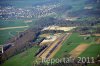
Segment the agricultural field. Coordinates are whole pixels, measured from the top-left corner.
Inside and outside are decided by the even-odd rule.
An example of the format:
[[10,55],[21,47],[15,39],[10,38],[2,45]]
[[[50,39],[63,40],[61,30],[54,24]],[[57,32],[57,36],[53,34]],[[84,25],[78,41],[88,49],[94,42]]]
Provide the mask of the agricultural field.
[[[78,46],[82,44],[90,44],[90,45],[94,43],[94,38],[90,36],[89,35],[89,39],[83,39],[87,37],[88,36],[81,36],[77,33],[73,33],[69,38],[70,39],[65,40],[62,45],[61,50],[59,50],[57,54],[56,54],[54,58],[60,58],[65,56],[63,55],[69,55],[70,52]],[[60,54],[61,54],[61,55],[60,56]]]
[[[100,51],[99,51],[96,50],[100,50],[100,46],[99,48],[100,45],[99,44],[95,44],[91,43],[94,42],[94,40],[93,42],[94,38],[90,36],[88,40],[83,39],[88,36],[80,36],[79,33],[73,33],[69,38],[64,41],[61,48],[54,57],[55,58],[62,58],[65,56],[63,55],[68,55],[69,57],[69,54],[67,53],[69,53],[73,50],[78,46],[84,43],[85,44],[91,45],[83,52],[81,52],[83,53],[78,56],[83,57],[89,57],[87,56],[92,57],[96,57],[98,54],[98,51],[100,53]],[[31,66],[34,60],[36,60],[36,57],[34,57],[35,54],[39,48],[38,46],[35,46],[30,49],[28,49],[28,50],[21,53],[11,58],[5,62],[2,66],[3,66],[15,65],[17,63],[18,66],[23,66],[21,65],[26,66],[30,65]]]
[[87,48],[80,56],[81,57],[95,57],[96,58],[99,54],[100,56],[100,44],[93,44]]
[[26,26],[27,24],[23,21],[25,20],[20,20],[14,19],[16,20],[13,19],[11,20],[0,20],[0,28],[9,27],[22,26]]
[[4,42],[5,42],[16,35],[18,35],[18,33],[22,32],[28,29],[29,28],[30,28],[29,24],[30,26],[30,23],[26,23],[24,22],[28,20],[22,20],[18,19],[20,20],[1,20],[0,23],[0,45],[4,44]]
[[8,40],[16,35],[18,35],[19,32],[22,32],[28,28],[18,28],[16,29],[12,29],[4,30],[0,30],[0,45],[2,45]]
[[[40,60],[41,58],[52,59],[60,59],[68,57],[73,57],[77,59],[79,57],[93,57],[96,59],[100,54],[100,27],[99,29],[100,23],[100,9],[99,4],[100,6],[100,0],[27,0],[29,1],[23,0],[1,0],[0,2],[0,53],[0,66],[35,66],[33,65],[39,58],[39,61],[42,61]],[[14,37],[15,36],[17,36],[15,40],[15,38],[7,42],[10,39]],[[3,52],[1,52],[2,49],[4,49]],[[88,66],[92,66],[90,63]],[[10,58],[8,59],[6,61],[6,58]],[[19,36],[18,35],[20,32],[20,35]],[[8,43],[6,44],[5,44],[6,42]],[[95,66],[97,65],[92,65]]]
[[[92,36],[90,36],[88,40],[83,39],[88,36],[81,36],[77,33],[73,33],[69,38],[69,39],[66,40],[63,44],[61,50],[59,50],[57,54],[56,54],[54,58],[59,58],[68,57],[72,56],[70,57],[81,57],[81,58],[85,57],[85,58],[89,57],[89,58],[93,57],[95,60],[100,54],[100,43],[97,43],[97,41],[95,39],[100,37],[98,35],[94,37]],[[100,66],[97,64],[88,64],[88,66]],[[69,54],[73,53],[72,54],[72,55]]]
[[13,57],[8,60],[3,64],[0,66],[12,66],[10,65],[15,66],[32,66],[35,59],[36,59],[35,54],[39,48],[38,46],[36,46],[32,47],[32,48],[25,51]]

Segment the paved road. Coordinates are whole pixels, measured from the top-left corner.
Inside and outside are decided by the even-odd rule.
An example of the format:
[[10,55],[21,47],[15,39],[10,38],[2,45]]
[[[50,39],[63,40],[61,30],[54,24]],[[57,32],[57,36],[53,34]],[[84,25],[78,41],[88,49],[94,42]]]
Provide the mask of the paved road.
[[25,28],[30,26],[18,26],[16,27],[10,27],[0,28],[0,30],[4,30],[11,29],[21,28]]

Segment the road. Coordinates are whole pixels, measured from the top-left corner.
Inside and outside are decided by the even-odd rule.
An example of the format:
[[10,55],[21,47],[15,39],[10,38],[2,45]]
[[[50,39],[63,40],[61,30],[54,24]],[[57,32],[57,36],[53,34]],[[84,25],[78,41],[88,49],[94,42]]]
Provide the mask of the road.
[[10,27],[0,28],[0,30],[4,30],[11,29],[21,28],[25,28],[30,26],[18,26],[16,27]]

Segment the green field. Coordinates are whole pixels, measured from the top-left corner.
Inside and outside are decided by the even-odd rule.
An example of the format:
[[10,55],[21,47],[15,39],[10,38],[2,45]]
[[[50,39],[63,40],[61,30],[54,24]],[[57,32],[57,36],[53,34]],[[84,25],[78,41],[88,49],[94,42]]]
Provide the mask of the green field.
[[99,64],[88,64],[88,66],[100,66]]
[[[94,59],[97,58],[98,55],[100,55],[100,44],[94,44],[92,45],[85,50],[79,57],[83,57],[87,58],[87,57],[91,58],[94,57]],[[100,66],[99,64],[88,64],[88,66]]]
[[13,20],[14,19],[10,20],[0,20],[0,28],[9,27],[22,26],[26,26],[27,24],[23,21],[25,20],[15,20],[17,19]]
[[90,36],[88,40],[84,40],[84,37],[87,37],[85,36],[81,36],[77,33],[73,33],[69,38],[69,39],[64,41],[62,47],[60,48],[62,49],[58,51],[54,58],[61,58],[65,55],[63,54],[67,54],[79,45],[83,43],[85,43],[89,44],[93,43],[93,38]]
[[[11,20],[0,20],[0,28],[14,27],[16,27],[20,26],[18,27],[23,26],[29,26],[29,27],[21,28],[8,29],[4,30],[0,30],[0,45],[4,44],[4,42],[11,38],[12,37],[14,36],[11,36],[14,35],[16,35],[18,34],[18,32],[22,32],[27,29],[31,27],[29,25],[31,24],[29,23],[25,23],[25,20],[21,20],[21,19],[18,20],[14,19],[16,20],[13,19]],[[34,23],[33,21],[32,23]],[[9,33],[11,33],[11,35]],[[27,20],[27,19],[26,18],[26,20]]]
[[[0,30],[0,45],[4,44],[5,42],[6,41],[10,39],[12,37],[14,37],[12,36],[18,34],[18,32],[21,32],[25,30],[26,29],[28,28],[20,28],[18,29],[12,29],[4,30]],[[10,34],[9,35],[9,33],[10,33]]]
[[1,65],[0,66],[32,66],[33,65],[33,61],[37,58],[34,56],[37,51],[39,48],[38,46],[36,46],[32,47],[32,48],[25,51],[15,56],[14,56],[6,61],[4,61],[6,62]]
[[100,44],[94,44],[92,45],[86,49],[87,50],[83,52],[80,56],[81,57],[97,57],[98,53],[100,56]]
[[[73,33],[68,40],[64,41],[62,47],[61,48],[54,57],[55,58],[64,58],[66,56],[70,57],[69,56],[71,55],[67,54],[74,49],[79,45],[82,43],[92,44],[83,52],[81,52],[83,53],[78,56],[80,57],[92,57],[96,58],[99,54],[100,56],[100,44],[96,44],[95,40],[94,42],[95,37],[91,36],[90,37],[88,40],[83,40],[85,39],[83,38],[87,36],[78,36],[80,35],[77,33]],[[99,64],[88,64],[88,66],[99,66]]]
[[[93,37],[90,36],[88,40],[84,40],[84,37],[88,37],[86,36],[81,36],[77,33],[73,33],[69,38],[69,39],[64,41],[62,47],[61,48],[57,53],[54,58],[60,58],[64,57],[65,54],[67,54],[75,48],[82,43],[92,44],[91,45],[90,47],[86,49],[87,50],[83,52],[80,56],[81,57],[89,57],[87,56],[92,57],[96,57],[98,54],[98,50],[100,50],[100,46],[99,48],[100,45],[98,44],[93,44],[93,39],[94,41]],[[37,57],[34,57],[35,54],[39,48],[38,46],[35,46],[30,49],[28,49],[28,50],[21,53],[15,56],[14,56],[6,61],[5,62],[2,66],[16,66],[14,65],[19,66],[32,66],[33,62],[36,58]],[[100,51],[99,52],[100,54]]]

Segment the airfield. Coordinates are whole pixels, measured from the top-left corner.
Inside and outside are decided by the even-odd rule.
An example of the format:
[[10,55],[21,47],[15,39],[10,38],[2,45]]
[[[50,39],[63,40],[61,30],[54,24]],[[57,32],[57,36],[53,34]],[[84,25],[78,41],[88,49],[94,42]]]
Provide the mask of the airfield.
[[[3,64],[1,65],[4,66],[9,66],[11,62],[12,64],[13,62],[12,66],[13,64],[14,66],[16,62],[17,63],[19,64],[16,64],[17,65],[22,66],[20,65],[26,64],[23,66],[33,65],[33,62],[34,64],[36,60],[40,60],[39,61],[43,58],[51,59],[52,58],[62,58],[66,56],[77,58],[78,57],[92,57],[96,58],[100,53],[99,48],[100,50],[100,45],[99,38],[96,40],[95,41],[96,37],[100,37],[100,35],[98,34],[93,34],[96,36],[94,37],[90,35],[81,35],[78,33],[70,32],[66,32],[64,33],[55,33],[53,34],[49,33],[45,34],[41,34],[40,37],[45,37],[47,38],[40,43],[40,46],[34,46],[31,48],[9,59]],[[38,49],[42,46],[46,45],[49,46],[42,51],[36,56],[33,56],[37,53]],[[86,37],[89,37],[87,40]],[[67,31],[73,30],[71,29]]]
[[[93,59],[93,62],[89,61],[91,62],[86,66],[99,66],[100,64],[100,14],[100,9],[99,4],[100,6],[100,0],[54,0],[31,0],[27,1],[23,0],[24,1],[16,0],[8,0],[4,1],[2,0],[0,3],[0,12],[0,63],[2,63],[0,66],[37,66],[34,64],[40,64],[39,66],[41,66],[41,62],[42,59],[49,59],[47,60],[53,59],[57,59],[68,58],[70,57],[75,59],[76,61],[79,57],[81,60],[79,61],[84,63],[83,64],[85,63],[88,58],[89,60]],[[6,50],[4,50],[4,48],[7,44],[8,46]],[[5,52],[10,49],[11,50],[7,53]],[[2,61],[4,62],[1,62],[1,58],[3,56]],[[11,54],[12,53],[11,57],[9,54]],[[74,65],[72,66],[76,66],[78,65]],[[60,66],[59,63],[58,66]],[[46,66],[44,65],[42,65],[42,66]],[[62,65],[65,66],[67,65]]]

